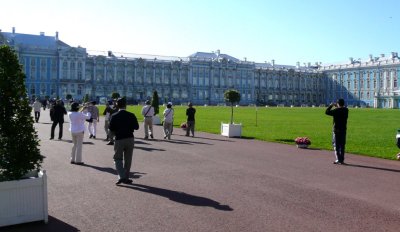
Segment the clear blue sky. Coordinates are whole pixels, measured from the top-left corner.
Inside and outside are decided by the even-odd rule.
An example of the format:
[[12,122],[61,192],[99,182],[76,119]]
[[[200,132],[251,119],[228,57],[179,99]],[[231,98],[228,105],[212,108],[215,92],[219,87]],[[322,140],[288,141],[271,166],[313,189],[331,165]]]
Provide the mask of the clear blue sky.
[[392,52],[400,52],[400,0],[394,0],[226,0],[18,0],[1,2],[0,29],[5,32],[10,32],[15,26],[17,33],[38,34],[43,31],[47,35],[54,35],[57,30],[61,40],[73,46],[81,46],[91,50],[135,53],[185,57],[198,51],[209,52],[217,50],[240,59],[246,58],[250,61],[261,62],[274,60],[279,64],[295,65],[296,61],[331,63],[347,61],[349,57],[366,59],[370,53],[377,57],[382,53],[388,55]]

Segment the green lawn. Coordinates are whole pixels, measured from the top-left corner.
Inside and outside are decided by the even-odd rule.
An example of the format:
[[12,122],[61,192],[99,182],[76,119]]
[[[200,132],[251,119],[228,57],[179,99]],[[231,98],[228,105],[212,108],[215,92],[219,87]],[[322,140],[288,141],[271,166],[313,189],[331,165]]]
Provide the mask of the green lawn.
[[[325,115],[325,108],[296,108],[259,107],[257,111],[255,107],[234,107],[234,121],[237,123],[242,123],[242,136],[246,138],[253,138],[266,141],[276,142],[290,144],[294,144],[294,139],[299,136],[306,136],[310,138],[312,142],[310,147],[319,149],[332,150],[331,140],[332,134],[332,117]],[[395,156],[399,151],[395,143],[395,137],[397,129],[400,128],[399,111],[391,109],[356,109],[350,108],[349,113],[347,137],[346,152],[388,159],[395,159]],[[229,122],[230,118],[230,107],[196,106],[196,130],[219,134],[221,122]],[[174,126],[178,127],[186,118],[185,114],[186,106],[174,106],[175,112]],[[131,106],[127,109],[136,114],[139,121],[143,121],[140,114],[142,106]],[[160,115],[164,109],[164,106],[160,106]],[[99,106],[101,113],[105,106]]]

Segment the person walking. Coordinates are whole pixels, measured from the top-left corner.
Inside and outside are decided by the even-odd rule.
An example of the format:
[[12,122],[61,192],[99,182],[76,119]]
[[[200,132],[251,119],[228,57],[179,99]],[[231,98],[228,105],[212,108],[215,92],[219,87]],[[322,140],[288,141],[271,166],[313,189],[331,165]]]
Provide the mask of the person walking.
[[75,102],[74,101],[71,105],[71,110],[68,114],[70,125],[69,132],[70,130],[73,144],[70,163],[80,165],[84,164],[82,161],[82,147],[84,135],[85,127],[85,120],[90,119],[92,115],[88,112],[84,113],[83,110],[86,110],[86,106],[79,110],[79,104]]
[[48,103],[48,100],[46,99],[44,99],[42,104],[43,108],[44,112],[45,111]]
[[196,111],[191,102],[188,103],[188,108],[186,110],[187,121],[186,136],[189,136],[191,131],[193,137],[194,137],[195,119],[195,115]]
[[118,175],[118,181],[115,183],[118,185],[122,183],[129,184],[133,182],[129,179],[130,171],[132,163],[132,158],[134,146],[134,130],[139,130],[139,125],[136,117],[133,113],[126,111],[126,98],[119,98],[117,101],[118,112],[112,114],[110,121],[109,128],[115,135],[114,154],[114,161]]
[[172,103],[170,102],[168,102],[167,107],[164,111],[163,113],[164,119],[163,127],[164,131],[164,139],[169,138],[167,139],[171,139],[171,137],[173,125],[174,110],[172,108]]
[[144,129],[145,135],[144,139],[148,139],[149,136],[149,134],[152,139],[154,138],[153,133],[153,126],[152,119],[154,115],[154,107],[151,106],[149,100],[146,100],[145,105],[142,109],[142,112],[141,112],[144,118]]
[[38,123],[40,116],[40,115],[42,104],[39,100],[40,99],[36,98],[35,101],[32,106],[33,106],[34,113],[35,117],[35,122]]
[[91,114],[91,118],[89,119],[88,120],[88,131],[90,135],[89,138],[96,138],[97,126],[97,122],[99,122],[99,110],[96,105],[96,101],[93,101],[88,104],[87,111]]
[[113,112],[112,108],[111,107],[112,103],[113,102],[109,101],[106,104],[106,106],[103,112],[104,118],[104,127],[106,135],[106,139],[103,141],[107,141],[111,140],[108,138],[110,137],[109,122],[110,118]]
[[[344,164],[345,154],[346,134],[347,126],[348,112],[348,108],[344,106],[345,104],[344,99],[338,99],[337,103],[331,103],[325,111],[326,115],[333,116],[333,136],[332,143],[334,148],[336,159],[333,163],[336,164]],[[335,105],[335,109],[331,109],[334,107]]]
[[51,135],[50,140],[53,140],[54,138],[54,134],[55,128],[57,125],[58,123],[59,127],[59,134],[58,139],[61,140],[63,135],[63,131],[64,115],[68,114],[65,108],[62,104],[61,100],[56,100],[56,102],[52,110],[50,113],[51,120],[53,121],[51,129]]

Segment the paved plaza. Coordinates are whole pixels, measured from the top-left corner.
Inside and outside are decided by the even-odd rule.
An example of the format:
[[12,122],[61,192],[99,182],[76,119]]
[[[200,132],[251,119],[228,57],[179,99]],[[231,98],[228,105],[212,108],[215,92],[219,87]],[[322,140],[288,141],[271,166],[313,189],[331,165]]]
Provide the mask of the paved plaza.
[[[346,161],[349,165],[333,165],[333,152],[315,149],[299,149],[292,145],[279,144],[239,138],[228,138],[212,134],[197,132],[195,137],[186,137],[181,129],[175,128],[172,140],[164,140],[161,126],[155,126],[155,140],[143,140],[143,126],[135,134],[136,139],[132,170],[133,185],[115,186],[117,178],[113,161],[113,146],[106,145],[102,117],[98,127],[97,139],[89,139],[86,132],[83,149],[83,166],[69,164],[69,159],[72,145],[68,121],[64,125],[64,140],[49,140],[51,124],[47,110],[42,113],[39,123],[35,123],[41,142],[41,153],[45,156],[43,168],[47,170],[48,178],[48,195],[49,223],[37,222],[1,228],[0,231],[172,231],[322,231],[400,231],[400,162],[346,154]],[[56,127],[56,139],[59,131]]]

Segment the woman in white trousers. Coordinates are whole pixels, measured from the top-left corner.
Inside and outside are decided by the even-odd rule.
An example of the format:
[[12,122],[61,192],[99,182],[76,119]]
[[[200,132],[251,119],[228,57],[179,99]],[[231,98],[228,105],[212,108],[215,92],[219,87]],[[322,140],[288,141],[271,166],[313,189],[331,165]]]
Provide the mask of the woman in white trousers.
[[82,147],[85,128],[85,122],[86,120],[91,118],[91,114],[89,112],[85,113],[81,111],[87,107],[83,107],[79,112],[79,104],[75,102],[71,104],[71,110],[68,114],[69,119],[70,123],[70,127],[69,129],[71,133],[73,144],[71,155],[71,164],[76,164],[80,165],[84,164],[82,161]]

